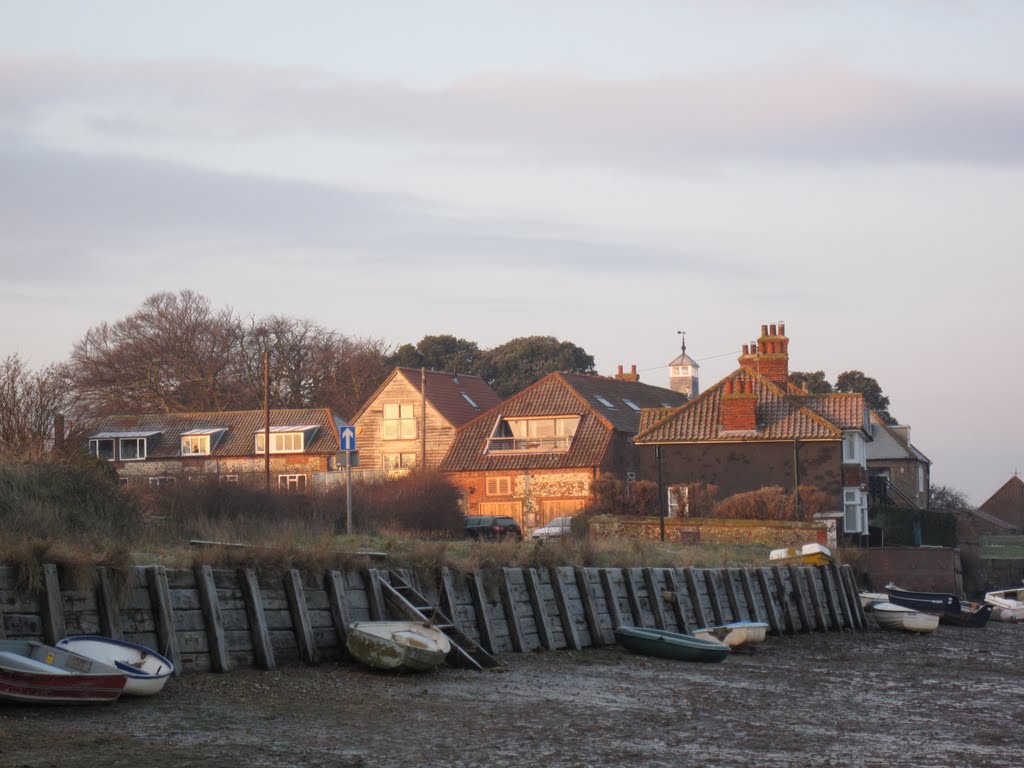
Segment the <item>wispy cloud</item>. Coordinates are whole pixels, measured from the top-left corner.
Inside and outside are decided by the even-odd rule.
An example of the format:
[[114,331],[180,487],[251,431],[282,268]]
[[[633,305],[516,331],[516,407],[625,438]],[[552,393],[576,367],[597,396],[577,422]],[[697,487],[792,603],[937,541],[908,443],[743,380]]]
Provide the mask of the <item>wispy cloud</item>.
[[827,68],[610,81],[571,77],[535,77],[498,74],[467,79],[438,90],[417,90],[392,84],[351,82],[309,71],[253,69],[214,61],[162,62],[82,60],[6,60],[0,60],[0,126],[58,143],[64,140],[86,146],[162,142],[227,142],[311,136],[339,141],[412,143],[475,159],[482,153],[501,160],[537,159],[552,163],[604,163],[650,169],[721,163],[1019,163],[1024,161],[1024,88],[897,80]]

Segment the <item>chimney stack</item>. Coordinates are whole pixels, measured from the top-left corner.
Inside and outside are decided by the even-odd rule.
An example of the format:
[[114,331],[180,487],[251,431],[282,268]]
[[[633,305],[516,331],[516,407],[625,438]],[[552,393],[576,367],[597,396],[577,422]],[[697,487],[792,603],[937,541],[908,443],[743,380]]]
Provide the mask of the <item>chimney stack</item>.
[[721,422],[720,426],[722,432],[755,432],[757,427],[756,409],[757,403],[757,398],[753,391],[753,381],[749,379],[726,379],[721,400]]
[[761,337],[755,342],[743,345],[743,350],[739,359],[740,367],[751,370],[767,378],[783,390],[787,390],[789,373],[788,358],[788,338],[785,334],[785,326],[783,322],[776,324],[766,324],[761,326]]
[[618,365],[618,370],[614,377],[619,380],[636,381],[640,380],[635,364],[632,364],[630,373],[625,373],[623,365]]

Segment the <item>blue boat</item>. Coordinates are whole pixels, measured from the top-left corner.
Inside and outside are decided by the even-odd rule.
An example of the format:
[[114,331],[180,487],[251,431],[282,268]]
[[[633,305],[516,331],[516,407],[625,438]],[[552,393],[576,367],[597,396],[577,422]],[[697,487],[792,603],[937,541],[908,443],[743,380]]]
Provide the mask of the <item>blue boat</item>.
[[617,642],[632,653],[668,659],[707,662],[719,662],[728,657],[731,651],[730,647],[721,641],[710,639],[704,639],[665,630],[625,626],[619,626],[614,632]]
[[918,592],[897,587],[891,582],[885,586],[890,602],[922,612],[938,615],[940,623],[944,624],[979,628],[984,626],[988,621],[992,613],[993,605],[980,605],[964,601],[952,594],[946,593]]

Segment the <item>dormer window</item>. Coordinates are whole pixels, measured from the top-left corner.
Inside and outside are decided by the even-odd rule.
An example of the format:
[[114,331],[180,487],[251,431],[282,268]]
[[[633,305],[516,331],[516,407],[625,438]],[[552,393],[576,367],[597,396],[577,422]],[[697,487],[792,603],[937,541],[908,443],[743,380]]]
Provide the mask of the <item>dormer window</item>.
[[198,429],[190,430],[181,434],[181,456],[209,455],[216,446],[225,432],[227,428],[214,428],[210,429]]
[[130,432],[110,432],[95,434],[89,438],[89,452],[100,459],[110,461],[143,461],[148,457],[148,440],[161,433],[158,431],[134,431]]
[[580,421],[580,416],[561,416],[557,417],[506,418],[500,416],[488,441],[486,449],[487,453],[504,452],[563,452],[568,451]]
[[[304,452],[318,430],[318,425],[304,425],[300,426],[276,426],[270,428],[270,453],[300,453]],[[255,435],[255,445],[256,453],[265,453],[265,430],[260,430]]]

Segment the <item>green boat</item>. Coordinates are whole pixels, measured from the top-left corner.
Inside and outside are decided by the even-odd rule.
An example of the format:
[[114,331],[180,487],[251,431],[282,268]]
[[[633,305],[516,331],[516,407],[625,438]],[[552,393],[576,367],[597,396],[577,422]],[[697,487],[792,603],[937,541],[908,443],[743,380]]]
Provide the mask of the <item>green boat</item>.
[[621,626],[613,630],[618,644],[633,653],[669,659],[708,662],[721,662],[731,653],[730,647],[723,642],[713,639],[704,639],[665,630],[625,626]]

